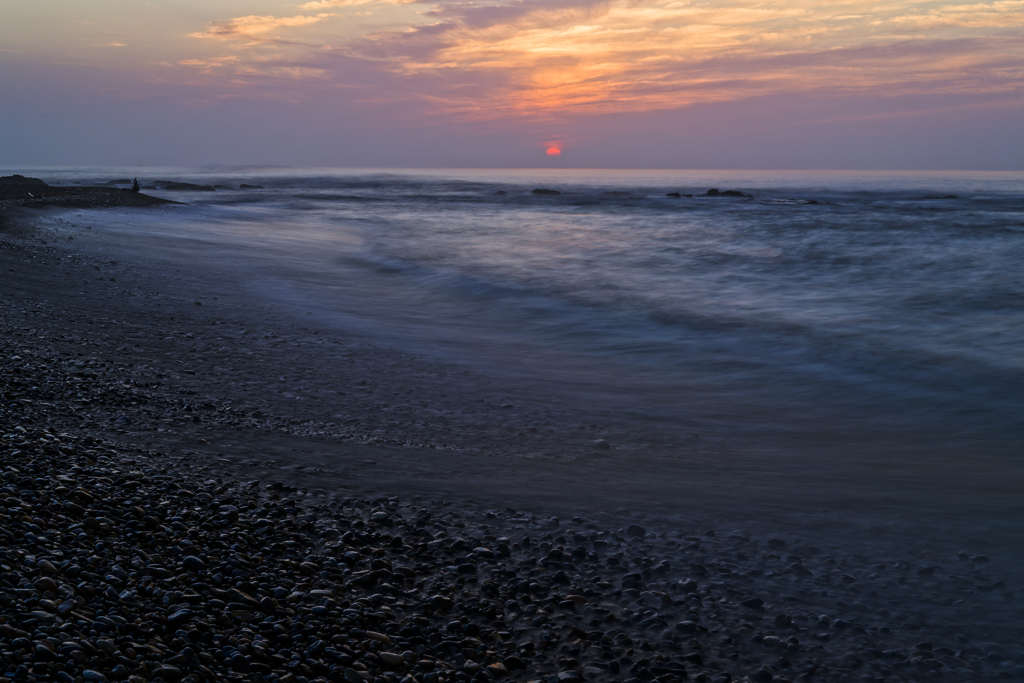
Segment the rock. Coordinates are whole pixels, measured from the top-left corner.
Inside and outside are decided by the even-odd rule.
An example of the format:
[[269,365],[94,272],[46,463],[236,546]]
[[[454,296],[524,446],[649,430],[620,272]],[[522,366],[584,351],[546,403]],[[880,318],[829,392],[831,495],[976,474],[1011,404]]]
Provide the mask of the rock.
[[797,563],[792,563],[788,568],[791,572],[799,576],[803,576],[808,577],[813,576],[812,572],[807,569],[801,564]]
[[611,450],[612,448],[611,444],[606,440],[602,439],[598,439],[590,442],[591,447],[597,450]]
[[774,549],[781,549],[786,547],[786,544],[784,540],[776,538],[771,538],[767,540],[768,546]]
[[560,191],[540,188],[541,189],[536,189],[532,190],[532,194],[539,195],[560,195],[561,193]]
[[41,577],[34,582],[35,587],[44,592],[48,591],[56,594],[58,591],[58,587],[55,581],[49,577]]
[[147,187],[168,191],[197,191],[214,192],[215,188],[210,185],[201,185],[183,182],[162,180],[156,180]]
[[765,669],[760,669],[750,676],[753,683],[772,683],[774,677],[772,673]]
[[764,603],[762,599],[756,598],[748,598],[750,599],[743,600],[740,604],[744,607],[757,610],[761,610]]
[[395,669],[404,668],[406,663],[403,657],[397,653],[389,652],[380,652],[378,656],[384,664],[390,668]]
[[672,192],[665,195],[668,197],[673,197],[677,198],[682,197],[681,193],[677,192]]
[[22,189],[46,188],[50,185],[39,179],[30,177],[26,177],[19,174],[8,176],[0,177],[0,186]]
[[376,632],[371,631],[367,631],[365,635],[371,640],[387,645],[391,645],[393,641],[389,636]]
[[198,572],[206,570],[206,565],[200,558],[193,556],[187,556],[182,559],[182,564],[185,569]]
[[192,611],[188,609],[181,609],[168,616],[167,621],[168,625],[175,629],[192,619],[194,615]]
[[710,197],[744,197],[749,198],[753,196],[751,195],[740,191],[732,190],[720,191],[716,189],[711,189],[703,196]]
[[240,653],[236,653],[230,659],[230,665],[233,670],[239,673],[246,674],[250,672],[251,667],[249,661]]
[[39,570],[52,575],[60,573],[60,572],[52,563],[45,559],[38,561],[35,567]]
[[636,538],[641,538],[645,537],[647,532],[645,528],[636,524],[632,524],[627,527],[626,532],[627,535]]
[[509,656],[504,659],[503,662],[507,670],[514,671],[525,669],[527,665],[525,661],[519,657],[515,656]]
[[264,186],[252,184],[247,184],[243,183],[240,185],[240,189],[265,189]]
[[182,679],[182,673],[179,668],[167,664],[163,664],[155,669],[152,673],[152,678],[160,677],[172,683]]

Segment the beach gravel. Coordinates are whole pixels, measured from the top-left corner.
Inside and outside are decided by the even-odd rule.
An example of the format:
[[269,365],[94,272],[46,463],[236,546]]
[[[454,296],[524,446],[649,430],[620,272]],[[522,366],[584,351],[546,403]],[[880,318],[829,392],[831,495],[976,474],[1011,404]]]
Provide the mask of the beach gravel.
[[[598,515],[583,508],[569,515],[432,499],[318,490],[254,470],[231,470],[213,456],[183,453],[155,437],[149,446],[128,439],[124,427],[149,404],[173,411],[176,423],[210,425],[259,438],[281,419],[267,408],[240,415],[225,401],[193,391],[171,397],[111,366],[99,371],[70,354],[61,334],[45,336],[10,314],[0,319],[0,654],[0,683],[206,683],[213,681],[264,683],[483,683],[503,680],[545,683],[617,682],[960,681],[1019,679],[1024,673],[1017,567],[998,553],[910,551],[871,556],[834,538],[825,546],[801,528],[755,531],[635,518],[629,513]],[[24,310],[58,312],[26,299]]]

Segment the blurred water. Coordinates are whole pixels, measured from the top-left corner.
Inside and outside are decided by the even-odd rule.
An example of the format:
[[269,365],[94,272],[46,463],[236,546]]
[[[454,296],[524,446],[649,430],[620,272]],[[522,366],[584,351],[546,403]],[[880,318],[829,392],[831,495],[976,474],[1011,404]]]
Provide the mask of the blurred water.
[[[1024,422],[1024,173],[843,173],[651,171],[351,171],[312,169],[47,169],[21,172],[70,183],[136,176],[144,183],[159,178],[237,187],[243,182],[263,189],[150,193],[189,202],[134,219],[134,230],[205,243],[210,254],[237,269],[262,294],[395,345],[558,390],[573,399],[667,428],[715,430],[779,445],[845,443],[893,453],[909,448],[969,449],[967,453],[1019,453]],[[754,198],[701,197],[710,188],[741,190]],[[560,195],[536,195],[535,188],[557,189]]]

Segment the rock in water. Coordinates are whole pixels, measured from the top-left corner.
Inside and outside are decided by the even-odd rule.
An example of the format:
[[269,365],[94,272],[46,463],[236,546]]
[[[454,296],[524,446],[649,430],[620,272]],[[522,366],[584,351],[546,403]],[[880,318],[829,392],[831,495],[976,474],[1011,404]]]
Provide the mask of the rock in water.
[[752,195],[740,191],[734,190],[719,191],[718,189],[711,189],[703,196],[710,197],[716,197],[720,196],[727,197],[739,197],[752,198]]
[[210,185],[201,185],[183,182],[162,180],[157,180],[146,188],[160,189],[167,191],[203,191],[214,192],[215,188]]
[[640,525],[632,524],[626,530],[627,535],[637,538],[643,538],[646,534],[646,529]]
[[532,194],[539,195],[560,195],[561,193],[560,191],[548,189],[540,188],[532,190]]

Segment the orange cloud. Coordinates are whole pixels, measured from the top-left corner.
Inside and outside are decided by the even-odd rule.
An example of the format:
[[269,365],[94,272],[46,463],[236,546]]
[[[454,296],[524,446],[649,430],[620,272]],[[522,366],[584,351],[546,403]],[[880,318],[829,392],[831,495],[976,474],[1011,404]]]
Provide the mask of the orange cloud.
[[[393,12],[391,28],[333,40],[334,44],[282,46],[276,63],[252,52],[234,73],[286,79],[332,79],[335,85],[366,88],[369,102],[420,101],[438,113],[480,119],[512,116],[546,120],[568,111],[604,113],[663,109],[770,94],[821,90],[885,94],[1024,91],[1024,33],[1024,0],[944,4],[939,0],[797,0],[769,5],[760,0],[721,0],[713,4],[675,0],[500,0],[493,4],[444,0],[422,14]],[[280,27],[300,31],[334,14],[287,17],[247,16],[216,24],[195,36],[222,39],[245,38],[256,44]],[[370,0],[315,0],[301,6],[308,10],[368,4]],[[392,0],[383,4],[408,4],[414,0]],[[350,36],[353,17],[346,26]]]
[[257,39],[270,32],[280,28],[301,27],[316,23],[335,15],[322,13],[314,16],[303,16],[283,17],[251,15],[237,18],[224,22],[212,22],[210,27],[206,31],[190,34],[191,37],[224,39],[241,38]]
[[[983,90],[1022,86],[1020,75],[994,68],[1010,56],[1024,57],[1024,40],[967,30],[951,34],[943,30],[906,35],[901,26],[916,20],[918,3],[909,2],[884,5],[859,1],[825,5],[808,1],[769,6],[755,0],[739,0],[711,5],[676,1],[621,1],[557,6],[520,2],[501,8],[478,8],[455,14],[435,13],[448,21],[406,32],[369,36],[357,50],[371,58],[387,57],[395,71],[410,78],[438,77],[437,84],[459,79],[461,87],[424,95],[447,111],[475,117],[502,115],[538,116],[566,110],[603,112],[642,111],[775,93],[824,89],[908,92]],[[1015,25],[1021,0],[1005,1],[947,8],[941,22],[971,28]]]
[[330,7],[345,7],[356,6],[381,2],[389,4],[412,4],[418,2],[422,2],[425,0],[316,0],[302,5],[299,7],[306,10],[323,9]]

